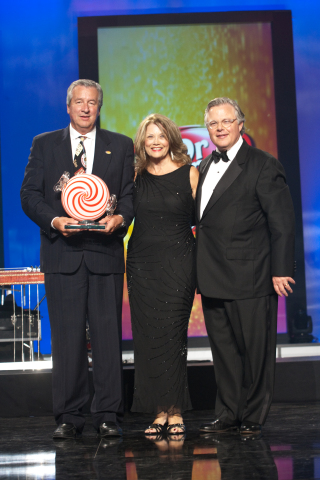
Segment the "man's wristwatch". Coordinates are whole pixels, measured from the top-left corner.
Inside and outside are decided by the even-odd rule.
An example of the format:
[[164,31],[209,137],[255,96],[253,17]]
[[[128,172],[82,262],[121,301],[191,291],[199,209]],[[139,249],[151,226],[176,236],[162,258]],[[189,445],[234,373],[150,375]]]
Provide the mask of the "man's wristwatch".
[[121,217],[122,217],[123,221],[119,228],[121,227],[125,227],[126,225],[125,219],[124,219],[123,215],[119,214],[117,215]]

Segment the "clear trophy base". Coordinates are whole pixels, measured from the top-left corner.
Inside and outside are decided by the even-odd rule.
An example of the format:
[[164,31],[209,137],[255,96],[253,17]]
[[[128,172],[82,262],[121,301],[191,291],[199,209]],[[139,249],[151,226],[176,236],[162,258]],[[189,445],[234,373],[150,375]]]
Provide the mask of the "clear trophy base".
[[90,220],[82,220],[84,221],[80,221],[76,224],[69,224],[65,225],[64,229],[87,230],[100,230],[105,229],[105,225],[100,224],[97,222]]

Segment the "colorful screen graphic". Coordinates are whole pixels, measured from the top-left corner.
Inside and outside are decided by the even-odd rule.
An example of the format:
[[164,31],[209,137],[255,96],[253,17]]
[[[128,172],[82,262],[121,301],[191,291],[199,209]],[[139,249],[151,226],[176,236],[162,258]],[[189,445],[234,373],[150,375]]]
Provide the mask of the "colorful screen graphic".
[[[271,23],[238,24],[219,24],[119,27],[98,28],[98,58],[99,80],[104,92],[104,104],[101,111],[101,127],[128,135],[133,138],[141,121],[150,113],[160,113],[166,115],[179,125],[189,154],[196,166],[214,148],[204,127],[203,113],[210,99],[220,96],[227,96],[237,100],[246,116],[247,141],[277,157],[277,144],[271,28]],[[194,302],[189,327],[189,337],[206,336],[200,298],[198,294]],[[130,312],[125,284],[123,311],[123,339],[131,339]],[[280,299],[278,317],[278,333],[287,332],[285,301]],[[125,246],[133,229],[132,225],[125,240]]]

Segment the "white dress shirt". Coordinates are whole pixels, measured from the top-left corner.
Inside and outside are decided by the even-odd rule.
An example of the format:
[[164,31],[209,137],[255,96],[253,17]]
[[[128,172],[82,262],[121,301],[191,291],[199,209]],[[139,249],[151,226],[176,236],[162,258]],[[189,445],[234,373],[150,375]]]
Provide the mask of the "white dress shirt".
[[[227,154],[229,159],[228,163],[221,160],[217,163],[212,161],[202,186],[201,194],[200,217],[202,217],[204,211],[209,201],[216,186],[232,162],[236,156],[243,142],[241,134],[238,140],[227,152]],[[217,152],[221,153],[218,148]]]
[[[86,153],[87,160],[87,164],[86,173],[91,174],[92,173],[94,157],[95,150],[96,130],[96,126],[92,130],[85,135],[84,146]],[[74,158],[76,149],[77,149],[80,139],[83,135],[78,132],[73,128],[70,123],[70,136],[72,152],[72,161]]]

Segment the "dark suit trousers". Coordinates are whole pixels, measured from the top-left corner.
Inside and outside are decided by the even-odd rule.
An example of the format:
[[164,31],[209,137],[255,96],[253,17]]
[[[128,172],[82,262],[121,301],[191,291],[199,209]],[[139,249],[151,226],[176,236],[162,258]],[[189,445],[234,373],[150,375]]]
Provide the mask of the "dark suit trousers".
[[88,317],[93,359],[93,379],[95,392],[91,407],[94,428],[98,428],[103,421],[121,421],[123,414],[121,339],[121,320],[123,281],[123,274],[112,274],[104,275],[94,274],[89,271],[83,259],[79,268],[74,274],[45,274],[45,283],[49,315],[51,327],[53,366],[53,410],[57,424],[66,423],[73,423],[81,431],[84,426],[85,420],[81,410],[89,398],[88,371],[88,364],[86,342],[86,319]]
[[231,424],[237,424],[246,420],[261,424],[265,422],[272,400],[274,383],[277,325],[277,312],[278,298],[276,294],[259,298],[240,300],[225,300],[210,298],[202,296],[202,303],[206,326],[212,350],[216,380],[218,388],[215,409],[216,415],[224,421]]

